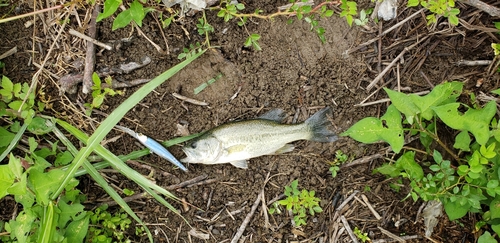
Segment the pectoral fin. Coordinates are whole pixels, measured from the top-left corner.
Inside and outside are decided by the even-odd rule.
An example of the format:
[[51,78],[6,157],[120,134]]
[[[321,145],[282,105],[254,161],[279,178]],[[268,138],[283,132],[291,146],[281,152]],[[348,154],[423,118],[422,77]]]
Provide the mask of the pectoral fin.
[[285,144],[284,146],[274,152],[274,154],[280,154],[290,152],[294,150],[294,145],[290,144]]
[[246,160],[242,160],[238,161],[233,161],[229,163],[238,168],[244,169],[247,169],[248,168],[247,161]]

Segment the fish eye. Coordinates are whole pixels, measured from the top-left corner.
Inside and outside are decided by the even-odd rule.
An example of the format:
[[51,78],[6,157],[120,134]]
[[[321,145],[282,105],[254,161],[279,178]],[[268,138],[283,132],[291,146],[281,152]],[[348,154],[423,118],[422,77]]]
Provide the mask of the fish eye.
[[191,148],[196,149],[196,145],[197,147],[196,143],[191,143],[190,146]]

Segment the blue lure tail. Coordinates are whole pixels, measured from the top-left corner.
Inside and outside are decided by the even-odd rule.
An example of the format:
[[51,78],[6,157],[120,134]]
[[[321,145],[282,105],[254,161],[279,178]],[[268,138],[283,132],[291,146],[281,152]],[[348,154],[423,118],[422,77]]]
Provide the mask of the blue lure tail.
[[138,140],[153,153],[167,160],[184,171],[187,171],[187,168],[178,160],[162,145],[153,139],[146,136],[142,134],[137,133],[132,130],[128,128],[117,125],[116,126],[116,127],[132,136]]

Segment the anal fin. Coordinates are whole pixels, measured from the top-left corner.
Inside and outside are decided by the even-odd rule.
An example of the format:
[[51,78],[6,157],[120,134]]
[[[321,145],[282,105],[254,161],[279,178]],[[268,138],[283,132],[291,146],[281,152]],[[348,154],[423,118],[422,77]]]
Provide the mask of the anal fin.
[[273,154],[280,154],[289,152],[293,151],[295,147],[293,146],[295,145],[289,144],[285,144],[285,145],[274,152]]
[[248,165],[247,160],[238,160],[240,161],[235,161],[229,162],[229,163],[238,168],[245,169],[249,168],[248,167]]

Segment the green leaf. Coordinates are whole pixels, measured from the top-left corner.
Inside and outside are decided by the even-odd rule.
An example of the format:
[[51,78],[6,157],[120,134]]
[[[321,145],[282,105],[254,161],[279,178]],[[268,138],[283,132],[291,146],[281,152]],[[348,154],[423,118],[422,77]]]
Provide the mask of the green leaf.
[[457,16],[455,15],[451,15],[451,13],[448,17],[448,19],[449,23],[455,26],[457,26],[459,24],[459,20]]
[[406,94],[389,89],[385,88],[384,89],[388,95],[392,103],[397,109],[399,111],[405,115],[408,122],[408,123],[413,124],[413,118],[419,113],[419,109],[414,103],[410,97]]
[[441,163],[443,159],[441,153],[439,151],[435,150],[434,150],[433,154],[433,158],[435,162],[439,164]]
[[496,143],[492,143],[487,147],[486,147],[483,145],[481,145],[480,150],[481,155],[488,159],[490,159],[496,156],[496,152],[494,151]]
[[122,28],[126,26],[132,21],[132,16],[130,8],[117,15],[117,16],[113,22],[112,29],[113,31],[117,29]]
[[334,13],[334,11],[332,10],[326,10],[323,15],[325,17],[331,17]]
[[37,218],[34,212],[30,209],[24,209],[16,218],[16,220],[10,220],[9,223],[11,229],[12,229],[11,233],[17,240],[17,242],[29,242],[27,239],[33,223],[34,223]]
[[[0,199],[7,195],[7,191],[12,185],[14,183],[15,177],[14,173],[11,170],[9,165],[0,165]],[[12,154],[11,157],[13,157]]]
[[487,188],[494,188],[498,187],[499,183],[499,181],[497,180],[489,180],[487,184]]
[[69,151],[65,151],[61,153],[59,153],[57,154],[56,159],[54,163],[57,166],[61,166],[69,164],[73,159],[74,158],[70,152]]
[[408,0],[407,7],[415,7],[419,5],[420,1],[418,0]]
[[64,176],[65,172],[60,169],[55,169],[45,173],[38,170],[30,170],[29,180],[33,187],[36,197],[38,203],[42,205],[48,205],[51,194],[53,192],[61,185],[61,181]]
[[35,117],[31,120],[33,121],[28,125],[27,129],[32,133],[38,135],[42,135],[48,133],[52,131],[52,127],[47,126],[46,121],[46,119],[39,117]]
[[374,173],[380,173],[392,178],[397,177],[400,173],[400,169],[398,169],[395,165],[389,164],[386,163],[379,167],[374,170]]
[[86,216],[86,214],[84,210],[84,206],[79,203],[68,204],[62,200],[60,200],[58,204],[58,206],[61,212],[60,212],[57,224],[59,228],[66,228],[66,224],[72,219],[75,220],[80,219]]
[[2,80],[1,85],[2,83],[2,88],[10,92],[11,92],[15,89],[13,89],[14,85],[12,81],[6,76],[4,76],[6,75],[2,76]]
[[498,235],[500,234],[500,224],[494,224],[496,225],[491,225],[492,230]]
[[477,243],[498,243],[496,239],[489,233],[491,232],[485,231],[478,239]]
[[444,200],[446,201],[444,202],[443,203],[443,204],[445,211],[449,218],[449,220],[453,220],[461,218],[466,215],[470,208],[470,206],[469,204],[461,205],[459,201],[452,202]]
[[485,145],[489,138],[489,124],[496,112],[496,101],[491,101],[482,109],[478,110],[470,108],[462,115],[459,114],[458,109],[461,103],[452,103],[432,108],[436,113],[437,115],[445,124],[454,129],[468,131],[472,133],[480,145]]
[[463,151],[470,151],[470,146],[471,140],[468,132],[466,131],[462,131],[456,136],[455,141],[453,147],[459,149]]
[[349,128],[349,129],[340,135],[344,136],[348,136],[362,143],[373,143],[382,140],[390,144],[394,152],[399,153],[404,144],[403,130],[402,126],[401,115],[394,105],[390,105],[387,109],[386,113],[379,119],[372,117],[364,118]]
[[91,216],[87,216],[81,219],[77,220],[76,220],[70,223],[66,229],[64,235],[67,239],[67,242],[83,242],[83,241],[87,234],[89,222],[89,217]]
[[437,86],[428,94],[424,96],[419,96],[414,94],[410,94],[409,96],[415,105],[419,108],[419,112],[424,119],[429,120],[433,119],[433,113],[431,107],[440,105],[445,104],[456,101],[457,97],[461,94],[463,86],[463,82],[449,82]]
[[105,0],[104,2],[104,6],[103,13],[100,13],[97,17],[96,21],[98,22],[110,16],[115,13],[118,8],[122,3],[122,0]]
[[246,9],[245,8],[244,4],[240,3],[238,3],[237,5],[236,3],[236,7],[239,11],[240,10]]
[[414,180],[418,180],[424,177],[424,173],[422,167],[414,160],[415,152],[405,152],[396,162],[396,166],[399,168],[404,170],[410,177],[410,179]]
[[492,219],[500,218],[500,199],[498,196],[497,198],[493,199],[490,204],[490,208],[491,216]]
[[142,21],[145,17],[145,13],[146,14],[144,10],[143,5],[136,0],[135,0],[131,3],[130,8],[130,13],[131,17],[140,28],[142,25]]

